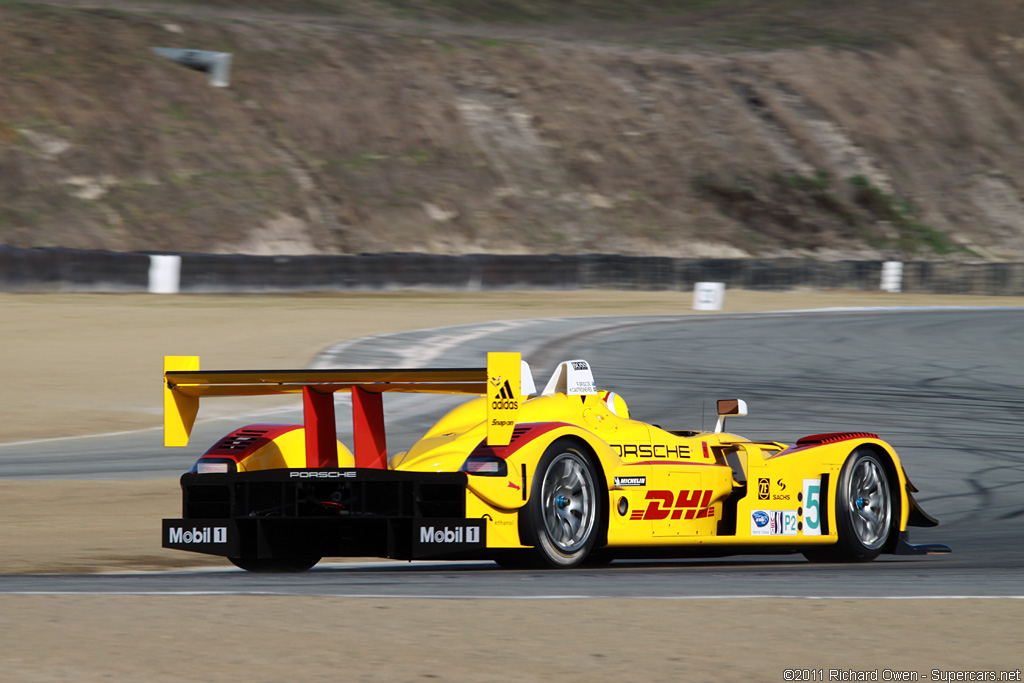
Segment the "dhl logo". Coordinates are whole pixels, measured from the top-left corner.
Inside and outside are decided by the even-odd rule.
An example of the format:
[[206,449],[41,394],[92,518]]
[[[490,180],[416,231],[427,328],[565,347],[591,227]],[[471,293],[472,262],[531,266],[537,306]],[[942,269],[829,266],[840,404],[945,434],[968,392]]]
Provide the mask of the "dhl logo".
[[670,517],[674,520],[684,519],[689,520],[713,517],[714,513],[713,508],[709,506],[712,495],[712,490],[682,490],[676,495],[666,490],[653,490],[647,492],[646,500],[650,501],[645,510],[634,510],[631,514],[630,521],[645,520],[664,520]]

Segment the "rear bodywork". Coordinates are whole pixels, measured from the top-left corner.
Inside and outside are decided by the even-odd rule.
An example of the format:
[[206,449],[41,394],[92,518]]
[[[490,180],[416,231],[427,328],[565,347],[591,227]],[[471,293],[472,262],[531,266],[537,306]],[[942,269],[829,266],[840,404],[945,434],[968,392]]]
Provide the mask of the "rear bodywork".
[[[565,361],[539,395],[519,354],[489,354],[487,367],[474,369],[200,372],[195,357],[168,357],[165,362],[165,438],[168,446],[186,445],[201,399],[228,395],[301,394],[305,416],[303,425],[250,425],[234,431],[212,447],[182,479],[183,517],[163,521],[163,546],[239,559],[366,556],[405,559],[448,558],[485,559],[530,548],[522,514],[534,494],[535,474],[546,451],[554,444],[571,444],[593,461],[600,484],[597,550],[612,556],[675,556],[764,552],[798,552],[836,544],[839,537],[835,503],[840,472],[852,452],[873,452],[890,474],[894,527],[898,528],[881,552],[926,552],[905,542],[907,526],[937,523],[919,509],[897,453],[876,434],[853,432],[808,436],[792,444],[749,440],[723,430],[726,416],[746,414],[742,401],[720,401],[716,431],[669,430],[623,416],[598,392],[586,361]],[[407,452],[387,454],[382,395],[391,392],[465,394],[467,401],[444,416]],[[352,449],[336,440],[334,392],[352,393]]]

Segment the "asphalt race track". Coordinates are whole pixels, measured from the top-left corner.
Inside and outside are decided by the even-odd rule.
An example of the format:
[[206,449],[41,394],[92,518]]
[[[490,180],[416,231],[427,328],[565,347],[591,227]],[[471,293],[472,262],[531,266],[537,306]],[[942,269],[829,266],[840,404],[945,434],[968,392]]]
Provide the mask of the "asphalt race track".
[[[634,416],[670,428],[713,428],[715,399],[744,398],[751,416],[731,420],[727,430],[752,438],[791,442],[805,434],[851,430],[876,432],[896,447],[924,508],[943,523],[936,529],[911,529],[913,542],[943,542],[954,547],[953,555],[884,558],[862,565],[813,565],[796,556],[707,559],[666,562],[616,562],[606,568],[563,571],[504,571],[489,563],[324,563],[304,575],[250,575],[237,570],[110,575],[0,577],[0,593],[255,594],[473,598],[629,597],[662,598],[765,596],[829,597],[1024,596],[1024,458],[1020,446],[1024,422],[1024,309],[880,309],[738,315],[534,320],[405,333],[346,343],[325,351],[312,365],[435,367],[481,366],[487,350],[522,350],[541,387],[557,361],[584,357],[592,363],[598,385],[624,395]],[[159,431],[0,446],[0,466],[6,477],[131,479],[176,476],[229,428],[254,420],[248,415],[233,421],[202,421],[188,450],[170,455],[161,448]],[[405,448],[453,400],[419,396],[387,397],[390,452]],[[259,415],[258,421],[300,421],[297,410]]]

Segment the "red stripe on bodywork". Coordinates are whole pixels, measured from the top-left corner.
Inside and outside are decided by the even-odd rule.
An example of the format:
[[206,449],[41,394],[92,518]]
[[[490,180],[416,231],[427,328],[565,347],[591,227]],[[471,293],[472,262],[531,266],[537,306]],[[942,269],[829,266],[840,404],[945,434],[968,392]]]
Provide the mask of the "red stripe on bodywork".
[[620,466],[652,465],[653,464],[681,464],[697,466],[720,467],[727,467],[716,463],[705,463],[681,460],[647,460],[649,461],[644,461],[624,463]]
[[237,464],[260,448],[268,444],[275,438],[301,427],[294,425],[266,424],[255,424],[246,426],[238,429],[225,436],[207,451],[202,457],[215,457],[219,459],[231,459]]
[[528,423],[517,425],[514,430],[510,443],[505,446],[490,447],[486,443],[486,439],[482,441],[471,454],[476,456],[485,455],[492,455],[503,459],[507,459],[518,450],[532,441],[555,429],[562,427],[573,426],[567,423],[553,423]]
[[879,435],[873,433],[863,432],[842,432],[840,433],[829,433],[806,436],[798,439],[795,446],[789,447],[771,456],[772,458],[794,453],[802,450],[839,442],[847,440],[867,438],[880,439]]
[[851,439],[870,438],[879,439],[878,434],[863,432],[842,432],[840,433],[829,433],[806,436],[797,440],[796,444],[798,447],[803,446],[823,445]]

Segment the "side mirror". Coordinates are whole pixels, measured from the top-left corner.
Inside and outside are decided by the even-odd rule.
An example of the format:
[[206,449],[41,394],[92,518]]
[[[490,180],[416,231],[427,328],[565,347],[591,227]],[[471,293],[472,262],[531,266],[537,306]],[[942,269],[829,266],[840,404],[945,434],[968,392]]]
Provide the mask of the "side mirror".
[[726,417],[731,416],[747,416],[747,405],[743,399],[728,399],[726,400],[718,400],[717,405],[718,419],[714,433],[720,433],[723,431]]

